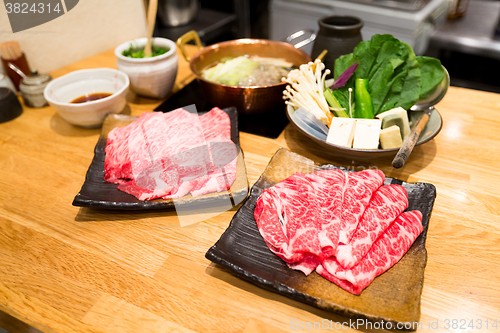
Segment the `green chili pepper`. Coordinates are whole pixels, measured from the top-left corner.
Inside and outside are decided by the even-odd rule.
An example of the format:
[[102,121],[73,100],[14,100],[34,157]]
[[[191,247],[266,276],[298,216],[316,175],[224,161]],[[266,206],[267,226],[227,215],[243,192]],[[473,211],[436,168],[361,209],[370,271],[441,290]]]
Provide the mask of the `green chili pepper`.
[[372,101],[371,97],[368,91],[368,79],[356,78],[355,83],[355,118],[374,119],[374,113]]

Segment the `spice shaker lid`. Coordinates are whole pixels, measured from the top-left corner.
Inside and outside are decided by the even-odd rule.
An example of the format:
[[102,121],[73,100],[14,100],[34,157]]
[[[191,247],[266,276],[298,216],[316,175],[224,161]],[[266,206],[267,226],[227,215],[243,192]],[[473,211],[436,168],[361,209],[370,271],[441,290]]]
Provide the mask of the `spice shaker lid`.
[[30,86],[32,86],[45,84],[53,79],[52,78],[49,74],[39,74],[35,71],[33,72],[32,72],[30,76],[27,77],[22,79],[22,83],[25,85]]

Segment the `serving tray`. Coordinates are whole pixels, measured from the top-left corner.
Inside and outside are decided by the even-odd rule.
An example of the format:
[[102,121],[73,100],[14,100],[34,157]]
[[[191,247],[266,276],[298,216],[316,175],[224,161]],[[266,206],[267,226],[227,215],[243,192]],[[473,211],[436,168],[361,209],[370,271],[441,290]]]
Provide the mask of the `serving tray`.
[[[223,109],[229,116],[231,125],[231,140],[236,144],[238,151],[238,156],[236,178],[230,189],[219,193],[211,193],[193,198],[190,194],[178,199],[159,199],[148,201],[142,201],[131,195],[117,189],[117,184],[109,183],[104,180],[105,149],[109,132],[116,127],[126,126],[137,118],[131,116],[111,114],[104,121],[101,135],[94,151],[94,157],[88,170],[82,188],[73,201],[73,206],[113,209],[138,210],[163,209],[186,207],[192,207],[198,209],[205,207],[212,207],[218,204],[227,206],[228,202],[234,207],[244,200],[248,193],[248,183],[242,151],[239,146],[238,118],[236,108],[232,107]],[[200,117],[207,112],[199,112]]]
[[425,246],[426,235],[436,193],[434,185],[426,183],[408,183],[392,178],[386,178],[384,184],[400,184],[407,190],[409,201],[408,210],[420,210],[423,215],[423,232],[400,261],[386,272],[378,277],[358,296],[349,293],[314,272],[307,277],[301,272],[291,269],[277,256],[269,250],[259,232],[253,215],[256,201],[264,189],[272,186],[296,172],[309,173],[323,169],[340,168],[330,164],[320,165],[309,159],[281,148],[273,157],[261,176],[252,188],[250,195],[234,216],[229,226],[215,245],[210,248],[206,254],[206,258],[228,269],[234,274],[259,286],[269,290],[313,306],[353,318],[364,318],[376,322],[383,321],[392,328],[403,327],[419,321],[420,315],[420,300],[427,257]]

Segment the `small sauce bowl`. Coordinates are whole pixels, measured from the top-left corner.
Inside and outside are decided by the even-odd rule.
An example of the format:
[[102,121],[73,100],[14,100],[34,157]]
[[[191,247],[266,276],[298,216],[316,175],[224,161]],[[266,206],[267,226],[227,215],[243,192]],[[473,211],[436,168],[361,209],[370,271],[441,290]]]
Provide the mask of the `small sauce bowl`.
[[[88,69],[75,71],[55,79],[48,84],[44,91],[44,97],[52,107],[56,109],[60,116],[69,123],[83,127],[95,128],[101,126],[107,114],[112,113],[119,113],[126,107],[126,96],[130,83],[128,76],[124,73],[118,70],[109,68],[100,68],[96,69]],[[76,99],[83,96],[97,93],[111,93],[110,96],[96,100],[83,103],[71,103]]]

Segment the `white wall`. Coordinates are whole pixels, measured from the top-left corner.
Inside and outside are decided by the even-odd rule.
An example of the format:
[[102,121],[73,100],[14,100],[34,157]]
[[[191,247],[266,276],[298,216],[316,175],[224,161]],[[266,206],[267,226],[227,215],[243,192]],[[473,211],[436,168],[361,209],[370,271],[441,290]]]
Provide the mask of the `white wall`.
[[[146,36],[146,20],[143,0],[81,0],[74,8],[58,18],[36,27],[15,33],[12,32],[4,4],[0,0],[0,42],[15,40],[19,41],[22,49],[25,53],[31,68],[36,69],[40,72],[48,72],[66,65],[112,48],[128,40]],[[0,71],[4,71],[1,64]]]

